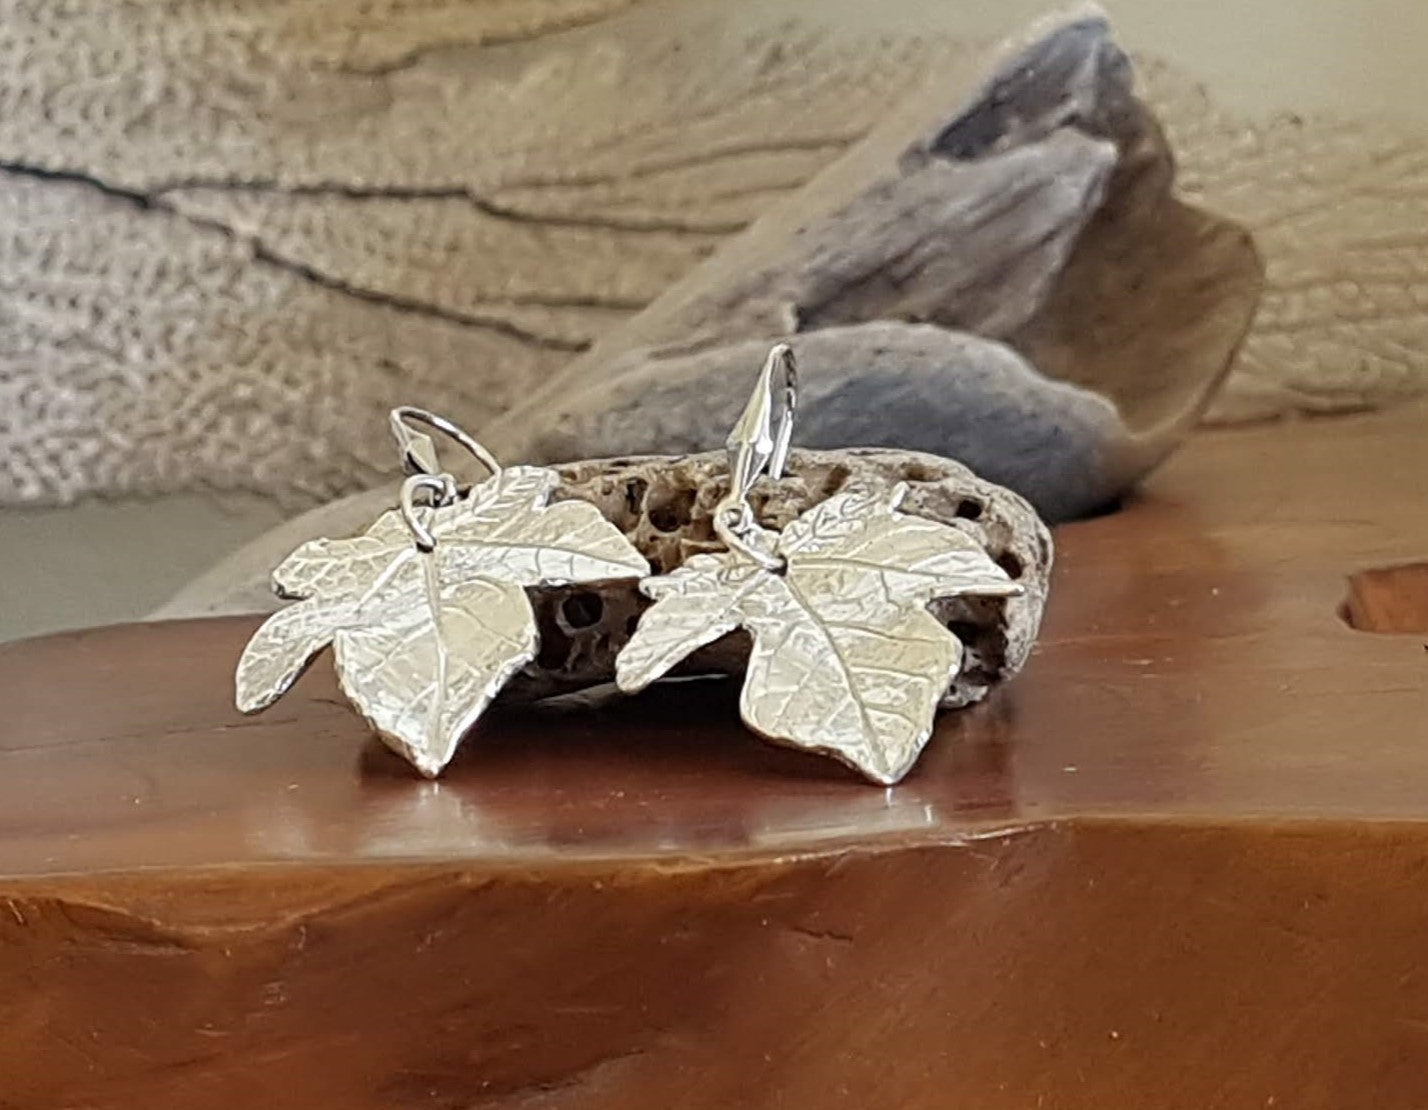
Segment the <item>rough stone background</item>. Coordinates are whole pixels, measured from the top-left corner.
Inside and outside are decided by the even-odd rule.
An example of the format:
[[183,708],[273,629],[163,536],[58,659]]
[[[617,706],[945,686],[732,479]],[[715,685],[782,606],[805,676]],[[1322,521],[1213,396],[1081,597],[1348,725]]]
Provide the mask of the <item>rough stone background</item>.
[[[370,433],[390,403],[416,397],[478,429],[787,191],[801,184],[875,124],[902,93],[971,47],[951,34],[949,17],[838,29],[836,13],[694,0],[264,0],[232,5],[204,0],[0,0],[0,441],[0,501],[59,504],[87,493],[155,493],[197,488],[256,491],[294,508],[372,483],[392,462],[385,440]],[[1420,139],[1386,126],[1288,116],[1252,124],[1221,109],[1176,70],[1146,63],[1143,82],[1180,152],[1188,197],[1250,225],[1270,265],[1265,306],[1214,418],[1243,419],[1382,404],[1420,391],[1428,380],[1424,317],[1428,151]]]

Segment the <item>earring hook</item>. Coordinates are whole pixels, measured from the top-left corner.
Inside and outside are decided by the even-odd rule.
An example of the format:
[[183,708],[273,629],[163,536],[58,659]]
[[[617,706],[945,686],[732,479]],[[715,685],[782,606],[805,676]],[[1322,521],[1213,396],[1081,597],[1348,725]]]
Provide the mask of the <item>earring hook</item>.
[[453,503],[461,495],[456,479],[441,468],[432,437],[412,428],[412,424],[424,425],[453,439],[494,476],[501,471],[500,464],[486,448],[452,421],[415,406],[401,406],[390,410],[389,423],[401,453],[403,468],[408,475],[401,488],[399,507],[403,518],[419,549],[428,554],[436,547],[436,538],[417,514],[416,497],[419,492],[428,493],[430,507],[440,508]]
[[410,427],[411,423],[420,424],[444,434],[455,441],[482,464],[493,476],[501,470],[500,464],[489,451],[463,429],[450,420],[415,406],[401,406],[391,410],[389,416],[390,427],[401,451],[404,470],[409,474],[438,475],[442,473],[434,443],[429,436]]
[[[781,478],[787,462],[797,403],[798,381],[796,361],[790,345],[781,342],[771,349],[759,374],[749,401],[726,441],[730,474],[730,490],[715,509],[714,524],[716,533],[727,546],[753,559],[769,569],[782,569],[782,560],[750,543],[749,538],[757,525],[747,498],[748,492],[760,476],[765,474],[774,479]],[[776,433],[773,424],[775,371],[781,375],[781,412]],[[738,518],[732,525],[728,519],[731,514]]]
[[[753,392],[743,412],[726,439],[732,487],[742,497],[765,470],[774,479],[780,478],[787,460],[796,408],[798,384],[796,362],[790,346],[781,342],[771,349],[757,378]],[[782,411],[776,436],[773,431],[773,374],[780,371],[782,382]]]

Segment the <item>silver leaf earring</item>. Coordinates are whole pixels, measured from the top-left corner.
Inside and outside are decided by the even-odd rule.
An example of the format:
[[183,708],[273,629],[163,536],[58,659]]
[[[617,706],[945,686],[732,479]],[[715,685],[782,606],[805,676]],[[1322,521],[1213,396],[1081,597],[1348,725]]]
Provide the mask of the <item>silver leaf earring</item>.
[[[644,578],[639,588],[654,601],[617,660],[617,685],[626,692],[641,691],[697,649],[742,626],[752,634],[753,644],[740,700],[741,717],[751,729],[774,742],[833,756],[879,784],[896,783],[908,772],[927,743],[939,700],[962,666],[962,642],[926,610],[931,600],[958,596],[1009,597],[1022,591],[974,539],[953,527],[897,511],[908,487],[900,482],[890,493],[852,490],[836,494],[799,516],[779,534],[759,526],[748,497],[759,476],[781,477],[787,458],[797,395],[797,377],[792,351],[783,344],[770,351],[752,397],[728,442],[731,489],[715,510],[713,525],[728,552],[696,555],[667,575]],[[782,411],[776,434],[773,428],[774,374],[782,377]]]
[[[362,535],[348,539],[320,539],[300,545],[273,573],[277,593],[300,601],[270,617],[256,632],[241,655],[236,674],[236,705],[245,712],[260,711],[285,693],[316,653],[331,642],[342,690],[386,743],[427,776],[437,776],[452,758],[461,739],[508,680],[538,653],[538,632],[526,587],[647,576],[650,566],[625,536],[591,504],[574,500],[548,504],[560,478],[552,469],[527,466],[504,468],[473,438],[444,418],[406,406],[392,411],[391,424],[407,473],[397,508],[382,514]],[[467,490],[440,467],[432,438],[412,425],[423,426],[451,437],[490,472],[490,478]]]

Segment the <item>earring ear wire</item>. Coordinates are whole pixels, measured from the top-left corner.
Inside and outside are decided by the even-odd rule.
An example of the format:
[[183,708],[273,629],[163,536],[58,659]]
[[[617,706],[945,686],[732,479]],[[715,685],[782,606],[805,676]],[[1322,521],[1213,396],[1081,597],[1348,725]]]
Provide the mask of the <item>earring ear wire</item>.
[[489,451],[461,427],[446,418],[414,406],[400,406],[389,411],[389,424],[401,454],[403,469],[408,475],[400,490],[399,507],[402,517],[419,550],[428,554],[435,549],[436,539],[417,513],[416,496],[421,493],[428,494],[427,502],[430,508],[442,508],[453,504],[463,492],[454,476],[441,468],[435,444],[431,437],[412,428],[412,424],[424,425],[451,438],[476,459],[495,478],[503,468]]
[[[765,474],[774,479],[782,477],[787,461],[797,406],[798,382],[796,359],[790,345],[781,342],[771,349],[757,378],[750,399],[726,441],[730,474],[730,490],[716,507],[713,519],[716,534],[730,548],[748,556],[768,569],[780,570],[784,562],[750,542],[757,527],[747,495],[759,477]],[[781,377],[781,411],[776,433],[773,425],[775,372]]]
[[408,475],[440,475],[442,471],[433,440],[424,433],[412,429],[411,424],[419,424],[444,434],[456,442],[479,462],[493,476],[500,472],[502,466],[487,449],[461,427],[446,418],[414,406],[400,406],[390,411],[389,424],[402,456],[403,468]]

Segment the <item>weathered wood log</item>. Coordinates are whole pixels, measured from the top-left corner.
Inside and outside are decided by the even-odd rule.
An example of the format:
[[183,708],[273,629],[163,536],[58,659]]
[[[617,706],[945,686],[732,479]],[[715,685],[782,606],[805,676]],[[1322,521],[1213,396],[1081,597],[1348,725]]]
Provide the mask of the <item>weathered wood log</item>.
[[[832,364],[848,397],[836,426],[843,443],[919,447],[960,458],[1026,497],[1053,522],[1101,508],[1162,459],[1200,419],[1250,324],[1261,286],[1261,265],[1244,230],[1182,204],[1173,194],[1173,159],[1152,113],[1134,96],[1131,68],[1103,16],[1094,14],[1053,21],[1010,46],[984,77],[933,82],[807,186],[780,202],[644,310],[606,336],[483,434],[500,456],[549,460],[617,450],[667,450],[717,446],[728,426],[711,419],[701,398],[750,356],[735,343],[806,332],[812,382]],[[908,319],[1006,342],[1023,353],[1033,372],[998,373],[1006,360],[949,357],[936,375],[939,346],[924,332],[879,328],[865,337],[846,325]],[[623,449],[581,431],[613,411],[632,440]],[[704,377],[670,358],[714,346],[734,348],[705,358]],[[901,407],[885,408],[876,388],[900,369]],[[1040,388],[1037,376],[1079,385],[1081,391]],[[1112,420],[1081,415],[1099,397]],[[684,380],[678,391],[658,388],[664,372]],[[814,415],[813,443],[833,443]],[[640,381],[622,389],[622,370]]]
[[[730,683],[684,684],[594,712],[509,712],[482,724],[439,785],[422,781],[367,736],[321,670],[265,717],[241,718],[229,704],[232,662],[254,622],[242,619],[106,628],[0,648],[0,1098],[19,1109],[381,1110],[428,1105],[498,1110],[728,1110],[909,1108],[1202,1110],[1218,1105],[1413,1110],[1428,1104],[1428,1074],[1421,1065],[1428,759],[1423,639],[1354,632],[1334,616],[1349,571],[1423,558],[1428,524],[1412,475],[1428,467],[1427,411],[1193,438],[1126,511],[1064,528],[1049,621],[1027,673],[969,711],[945,716],[920,768],[898,789],[872,792],[835,765],[763,744],[740,728]],[[1352,503],[1355,526],[1326,519],[1323,506]]]
[[[830,328],[791,339],[801,366],[796,441],[824,449],[892,442],[904,448],[955,457],[980,476],[1021,493],[1050,523],[1066,520],[1117,498],[1135,472],[1126,453],[1126,431],[1115,405],[1095,391],[1044,377],[1004,344],[930,325],[879,322]],[[720,441],[746,404],[750,369],[758,365],[769,349],[763,339],[703,349],[689,355],[638,350],[612,364],[608,380],[574,396],[548,426],[532,433],[527,451],[543,458],[614,455],[630,450],[699,450]]]
[[[880,450],[819,452],[798,450],[790,456],[788,473],[780,481],[762,480],[752,494],[757,519],[766,527],[781,530],[806,510],[849,486],[889,490],[900,481],[909,484],[903,510],[951,525],[972,535],[1024,589],[1018,598],[948,599],[934,603],[931,612],[955,631],[966,649],[962,670],[951,679],[943,704],[955,708],[981,699],[992,686],[1021,670],[1035,640],[1047,594],[1053,549],[1046,528],[1025,500],[948,460],[918,453]],[[713,531],[712,514],[728,489],[728,460],[723,452],[677,458],[641,457],[575,462],[555,467],[562,480],[554,499],[581,499],[593,504],[625,534],[659,574],[674,569],[694,554],[725,549]],[[501,694],[504,700],[528,700],[614,681],[614,661],[648,602],[632,580],[531,591],[542,642],[539,656]],[[158,619],[272,611],[281,605],[270,587],[272,570],[290,550],[311,538],[357,534],[395,503],[395,491],[376,491],[347,498],[303,515],[238,552],[183,591],[154,616]],[[743,673],[749,652],[745,636],[735,633],[698,652],[682,670],[685,674]]]

